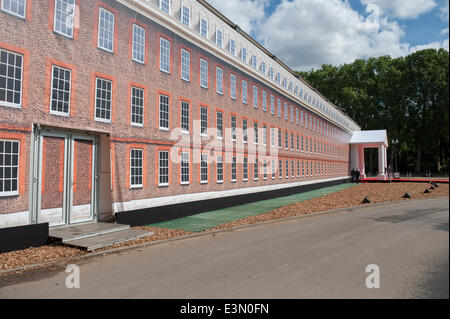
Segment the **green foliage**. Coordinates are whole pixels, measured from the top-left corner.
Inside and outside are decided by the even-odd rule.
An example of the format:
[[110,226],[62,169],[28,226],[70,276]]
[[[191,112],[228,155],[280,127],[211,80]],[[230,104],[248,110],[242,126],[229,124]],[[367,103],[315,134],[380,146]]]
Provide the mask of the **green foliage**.
[[400,143],[398,147],[398,163],[400,171],[413,171],[419,174],[429,171],[436,173],[448,172],[449,160],[449,52],[445,50],[426,49],[406,56],[393,59],[389,56],[385,56],[363,60],[359,59],[350,64],[345,64],[338,67],[330,65],[323,65],[321,69],[308,72],[298,72],[301,76],[315,87],[334,104],[345,112],[359,124],[363,130],[382,129],[387,129],[390,140],[398,139]]

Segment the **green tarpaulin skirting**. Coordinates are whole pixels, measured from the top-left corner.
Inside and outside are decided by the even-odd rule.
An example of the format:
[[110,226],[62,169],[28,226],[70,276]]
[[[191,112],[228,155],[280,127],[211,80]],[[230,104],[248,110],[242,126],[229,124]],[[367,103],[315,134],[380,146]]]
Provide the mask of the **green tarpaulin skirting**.
[[177,229],[192,232],[200,232],[217,226],[226,223],[244,218],[248,216],[253,216],[268,212],[280,207],[286,206],[291,204],[319,197],[345,189],[354,186],[354,184],[341,184],[335,186],[327,187],[315,190],[292,195],[288,196],[275,198],[227,208],[201,213],[186,217],[173,220],[150,225],[155,227],[171,229]]

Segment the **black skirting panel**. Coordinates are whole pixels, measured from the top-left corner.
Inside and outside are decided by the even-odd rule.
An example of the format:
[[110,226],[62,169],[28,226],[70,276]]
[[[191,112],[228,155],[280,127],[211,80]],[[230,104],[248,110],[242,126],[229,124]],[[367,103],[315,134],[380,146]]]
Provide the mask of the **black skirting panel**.
[[32,247],[37,247],[45,245],[47,242],[49,234],[49,223],[44,223],[42,224],[37,224],[13,227],[5,228],[0,228],[0,253],[8,252],[13,251],[25,249]]
[[249,194],[239,195],[221,198],[169,205],[151,208],[124,212],[116,213],[117,222],[120,224],[127,224],[133,226],[142,226],[170,220],[209,211],[240,205],[262,200],[291,195],[326,187],[350,182],[348,178],[342,180],[325,182],[280,189]]

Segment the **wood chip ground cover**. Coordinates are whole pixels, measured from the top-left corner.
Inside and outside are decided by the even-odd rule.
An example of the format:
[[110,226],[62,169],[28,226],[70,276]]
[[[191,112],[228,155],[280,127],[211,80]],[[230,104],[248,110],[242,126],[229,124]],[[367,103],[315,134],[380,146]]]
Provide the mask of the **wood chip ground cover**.
[[[432,198],[444,196],[449,196],[449,184],[441,184],[429,194],[424,194],[425,189],[430,188],[431,184],[421,183],[387,183],[385,184],[362,184],[334,193],[279,208],[263,214],[252,216],[217,226],[206,231],[211,231],[224,229],[261,222],[285,218],[329,210],[362,205],[361,202],[366,196],[370,198],[372,203],[378,203],[402,200],[403,195],[407,192],[411,194],[413,199],[428,198]],[[67,259],[84,255],[89,253],[79,249],[65,246],[47,245],[46,246],[5,253],[0,254],[0,271],[11,269],[19,268],[24,266]],[[153,236],[148,237],[121,244],[115,245],[104,250],[115,248],[131,247],[140,244],[185,236],[193,233],[184,231],[151,227],[137,227],[155,232]]]

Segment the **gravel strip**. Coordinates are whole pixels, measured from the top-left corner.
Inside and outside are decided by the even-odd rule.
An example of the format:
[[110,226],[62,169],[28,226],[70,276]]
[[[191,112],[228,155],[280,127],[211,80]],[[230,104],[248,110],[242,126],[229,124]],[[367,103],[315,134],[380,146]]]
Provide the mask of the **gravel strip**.
[[[371,199],[372,203],[377,203],[395,201],[401,200],[403,195],[407,192],[411,194],[413,199],[440,197],[443,196],[449,196],[449,184],[441,184],[429,194],[424,194],[424,190],[430,187],[430,184],[420,183],[391,183],[389,184],[362,184],[334,193],[286,206],[278,208],[270,212],[254,216],[251,216],[215,227],[208,230],[206,232],[214,231],[273,220],[297,216],[317,212],[361,205],[361,201],[367,196]],[[86,251],[66,246],[59,246],[52,244],[45,246],[0,254],[0,271],[19,268],[24,266],[57,261],[76,257],[88,254]],[[179,230],[165,229],[153,227],[135,227],[138,229],[153,231],[154,235],[125,243],[116,245],[96,251],[97,252],[105,251],[117,248],[125,248],[145,243],[176,238],[192,234],[194,233]]]

